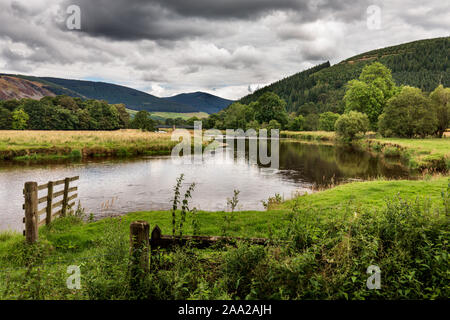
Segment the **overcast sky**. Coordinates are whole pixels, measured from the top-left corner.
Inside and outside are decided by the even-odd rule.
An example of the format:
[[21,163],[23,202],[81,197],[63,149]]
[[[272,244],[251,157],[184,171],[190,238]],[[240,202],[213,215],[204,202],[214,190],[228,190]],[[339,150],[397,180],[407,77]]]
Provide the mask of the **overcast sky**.
[[[125,85],[159,96],[169,96],[183,92],[204,91],[231,99],[237,99],[257,88],[328,60],[333,64],[361,52],[420,39],[448,36],[450,28],[450,0],[411,1],[407,0],[396,1],[260,0],[35,0],[0,0],[0,72],[103,81]],[[81,11],[81,30],[70,30],[67,26],[67,19],[74,16],[67,13],[69,5],[78,5]]]

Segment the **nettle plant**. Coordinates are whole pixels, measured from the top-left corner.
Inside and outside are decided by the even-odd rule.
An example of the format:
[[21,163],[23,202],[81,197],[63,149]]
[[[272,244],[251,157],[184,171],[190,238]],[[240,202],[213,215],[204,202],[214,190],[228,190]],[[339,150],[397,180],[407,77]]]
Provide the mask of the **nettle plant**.
[[[184,174],[182,174],[177,178],[177,182],[174,188],[174,197],[172,201],[172,233],[174,237],[178,232],[180,239],[183,234],[184,222],[185,224],[187,214],[191,213],[193,220],[192,225],[196,233],[199,233],[199,228],[197,216],[197,208],[189,209],[189,201],[192,197],[192,194],[194,190],[196,185],[195,183],[191,183],[188,188],[185,192],[183,200],[180,201],[182,183],[184,179]],[[181,204],[181,209],[179,221],[177,223],[177,212],[179,204]]]

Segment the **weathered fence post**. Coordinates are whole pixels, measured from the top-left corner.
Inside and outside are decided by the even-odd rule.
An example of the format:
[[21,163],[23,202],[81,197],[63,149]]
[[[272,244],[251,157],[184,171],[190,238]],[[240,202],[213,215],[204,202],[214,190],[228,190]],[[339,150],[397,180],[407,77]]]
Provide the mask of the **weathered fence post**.
[[25,234],[27,243],[31,244],[36,242],[38,239],[38,225],[37,221],[38,201],[38,189],[37,182],[26,182],[24,190],[25,206]]
[[130,224],[130,246],[131,264],[130,268],[131,274],[131,286],[135,289],[139,282],[145,275],[149,270],[149,233],[150,227],[147,221],[135,221]]
[[151,248],[151,256],[152,256],[157,252],[159,244],[161,237],[161,230],[157,224],[152,231],[151,236],[150,244]]
[[64,191],[62,207],[61,216],[64,217],[66,216],[67,207],[68,203],[68,193],[70,181],[70,178],[65,178],[64,181]]
[[53,181],[49,181],[48,184],[47,204],[46,213],[46,225],[48,225],[51,223],[52,217],[52,212],[53,194]]

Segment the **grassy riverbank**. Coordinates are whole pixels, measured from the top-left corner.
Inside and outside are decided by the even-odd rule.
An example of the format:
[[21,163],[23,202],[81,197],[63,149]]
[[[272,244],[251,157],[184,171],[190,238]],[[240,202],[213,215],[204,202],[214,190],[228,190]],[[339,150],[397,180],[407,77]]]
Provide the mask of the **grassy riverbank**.
[[321,131],[283,131],[279,134],[281,138],[286,138],[302,140],[311,141],[327,141],[331,142],[335,141],[335,133],[333,132]]
[[113,156],[122,157],[140,155],[159,155],[170,154],[172,148],[177,142],[171,141],[170,134],[147,132],[143,132],[139,130],[97,131],[17,131],[10,130],[6,131],[0,131],[0,159],[7,160],[31,160],[69,158],[77,159],[100,156]]
[[450,170],[450,139],[448,138],[411,139],[393,138],[379,138],[375,139],[367,139],[362,145],[373,151],[380,152],[386,157],[402,157],[408,160],[410,167],[416,169],[436,169],[441,171]]
[[[432,170],[445,171],[450,170],[450,139],[446,138],[412,139],[390,138],[372,138],[368,134],[368,138],[355,142],[355,145],[388,158],[396,157],[403,158],[409,163],[410,168],[423,170],[427,169]],[[336,137],[334,132],[315,131],[309,132],[301,132],[283,131],[280,137],[308,141],[331,142],[337,142]]]
[[[448,256],[449,230],[447,216],[450,211],[448,177],[432,177],[425,181],[375,181],[347,184],[280,204],[269,211],[257,212],[199,212],[196,219],[200,234],[272,238],[276,243],[266,248],[241,244],[236,248],[225,246],[206,250],[184,249],[163,253],[152,261],[150,273],[138,293],[129,287],[127,277],[129,223],[135,220],[147,220],[153,228],[157,223],[165,234],[171,234],[171,213],[164,211],[131,213],[123,217],[86,223],[75,216],[56,220],[51,226],[40,228],[40,244],[29,248],[23,244],[23,236],[13,233],[0,233],[0,298],[25,299],[130,299],[138,298],[161,299],[225,299],[242,298],[265,299],[369,299],[446,298],[450,294]],[[368,276],[365,271],[369,265],[378,265],[382,271],[382,290],[368,290],[365,285]],[[81,265],[82,290],[66,289],[67,265]],[[183,234],[193,234],[193,216],[188,214]],[[287,241],[276,245],[277,240]]]

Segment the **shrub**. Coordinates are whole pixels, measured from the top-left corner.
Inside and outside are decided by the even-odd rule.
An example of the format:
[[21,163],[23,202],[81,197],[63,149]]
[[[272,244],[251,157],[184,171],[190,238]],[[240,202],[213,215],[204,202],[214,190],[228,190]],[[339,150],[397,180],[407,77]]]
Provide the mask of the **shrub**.
[[354,111],[350,111],[350,112],[342,115],[338,118],[335,124],[335,128],[337,135],[340,139],[345,141],[350,142],[357,138],[359,138],[361,134],[364,135],[369,129],[369,121],[367,115],[359,112]]
[[291,119],[290,120],[288,124],[288,130],[295,131],[302,131],[304,127],[305,123],[305,118],[301,115]]
[[259,246],[250,246],[246,244],[242,244],[236,249],[227,252],[224,258],[223,264],[221,268],[222,276],[227,290],[238,298],[243,299],[250,293],[251,283],[252,285],[253,272],[255,268],[266,256],[265,249]]
[[402,154],[401,153],[400,149],[394,146],[390,147],[391,146],[388,146],[383,149],[383,153],[385,157],[390,157],[395,158],[393,157],[398,157]]
[[334,131],[335,125],[336,120],[339,118],[339,114],[338,114],[331,112],[326,112],[319,115],[319,130],[328,131]]

